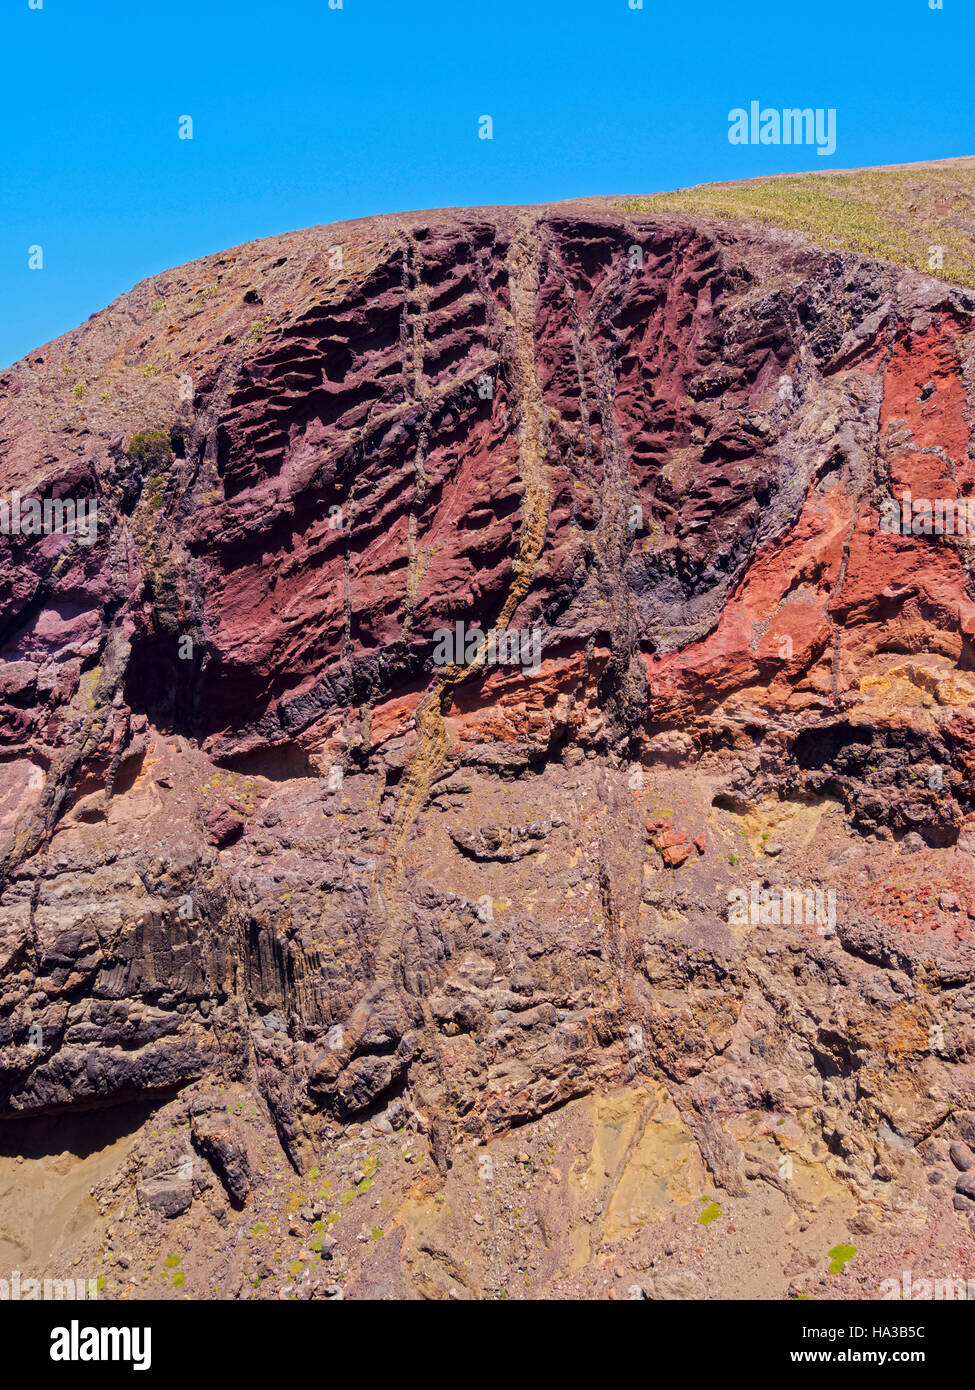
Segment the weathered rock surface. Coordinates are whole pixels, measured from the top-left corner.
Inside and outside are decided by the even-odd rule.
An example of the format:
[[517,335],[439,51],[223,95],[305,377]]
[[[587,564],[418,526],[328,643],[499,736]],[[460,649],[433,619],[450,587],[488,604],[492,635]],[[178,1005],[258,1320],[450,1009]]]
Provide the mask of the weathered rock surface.
[[[777,1297],[817,1279],[832,1296],[873,1296],[896,1249],[964,1231],[952,1168],[974,1140],[975,586],[965,537],[883,532],[884,499],[967,497],[975,480],[975,302],[965,290],[772,230],[622,212],[608,202],[381,218],[257,242],[156,277],[0,376],[0,493],[97,501],[97,537],[0,534],[0,1110],[10,1133],[37,1116],[152,1098],[161,1120],[97,1197],[130,1261],[182,1221],[196,1296],[262,1296],[283,1270],[244,1258],[234,1222],[271,1226],[291,1200],[322,1202],[318,1247],[296,1247],[298,1296],[518,1296]],[[529,633],[507,664],[434,660],[439,632]],[[824,1251],[850,1238],[863,1253],[833,1278]],[[168,1173],[188,1153],[193,1180]]]

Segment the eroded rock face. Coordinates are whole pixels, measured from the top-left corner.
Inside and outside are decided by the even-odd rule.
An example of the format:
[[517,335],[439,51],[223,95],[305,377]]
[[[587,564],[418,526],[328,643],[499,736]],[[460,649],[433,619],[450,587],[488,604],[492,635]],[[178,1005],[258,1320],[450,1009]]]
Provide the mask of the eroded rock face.
[[[885,530],[890,500],[965,498],[975,480],[971,435],[975,304],[962,290],[780,233],[633,215],[595,203],[378,219],[259,242],[157,277],[0,377],[1,495],[96,502],[95,537],[0,533],[0,1111],[15,1118],[155,1097],[193,1161],[182,1176],[178,1144],[149,1171],[149,1138],[99,1201],[133,1223],[187,1222],[205,1291],[249,1297],[253,1270],[206,1265],[243,1210],[276,1211],[271,1153],[286,1154],[294,1185],[329,1168],[358,1193],[349,1145],[388,1145],[384,1195],[398,1243],[363,1241],[322,1196],[340,1282],[361,1297],[595,1293],[607,1259],[628,1297],[765,1296],[820,1279],[814,1238],[864,1247],[846,1291],[871,1295],[893,1242],[967,1223],[970,1194],[955,1185],[947,1147],[973,1141],[975,595],[967,537]],[[765,1265],[667,1271],[670,1214],[696,1243],[724,1228],[696,1215],[707,1197],[770,1250]],[[480,1214],[515,1197],[546,1250]],[[511,1289],[496,1272],[507,1260],[529,1277]],[[493,1152],[509,1178],[482,1177]]]

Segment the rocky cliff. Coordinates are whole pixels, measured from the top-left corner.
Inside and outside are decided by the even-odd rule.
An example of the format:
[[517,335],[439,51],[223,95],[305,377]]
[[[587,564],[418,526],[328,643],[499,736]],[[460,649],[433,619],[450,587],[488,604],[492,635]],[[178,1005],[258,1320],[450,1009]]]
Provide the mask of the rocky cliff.
[[[376,218],[259,241],[155,277],[0,376],[0,1155],[11,1176],[0,1209],[0,1247],[26,1270],[80,1261],[116,1296],[169,1288],[202,1297],[874,1296],[911,1246],[914,1274],[973,1274],[975,977],[975,595],[965,502],[975,481],[975,301],[965,288],[766,224],[642,210],[608,199],[526,209],[482,209]],[[63,1145],[80,1194],[51,1222],[27,1214]],[[70,506],[92,526],[55,525]]]

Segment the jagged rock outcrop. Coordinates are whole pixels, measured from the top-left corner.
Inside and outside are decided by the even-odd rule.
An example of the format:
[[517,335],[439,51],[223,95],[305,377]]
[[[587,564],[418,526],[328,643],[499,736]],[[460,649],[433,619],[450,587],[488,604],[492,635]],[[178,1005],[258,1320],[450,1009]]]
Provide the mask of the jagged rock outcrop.
[[[551,1258],[539,1278],[552,1295],[670,1201],[774,1194],[773,1225],[870,1209],[875,1231],[913,1232],[952,1203],[925,1174],[973,1121],[975,597],[968,537],[885,530],[891,499],[964,499],[972,489],[975,303],[967,291],[778,230],[630,212],[606,202],[421,214],[293,233],[161,274],[0,376],[1,493],[96,504],[95,535],[0,534],[0,1112],[13,1119],[148,1098],[171,1110],[215,1180],[141,1174],[140,1205],[166,1221],[224,1192],[234,1212],[263,1199],[257,1140],[214,1115],[213,1086],[231,1088],[303,1175],[363,1125],[414,1131],[457,1204],[465,1153],[550,1118],[553,1148],[630,1134],[610,1166],[563,1207],[533,1189],[531,1209]],[[431,1243],[425,1199],[399,1174],[401,1254],[383,1274],[355,1273],[359,1295],[496,1292],[491,1260],[465,1268],[469,1223]],[[678,1154],[700,1180],[677,1196],[670,1166]],[[637,1287],[697,1287],[657,1275]],[[597,1214],[585,1205],[612,1171]]]

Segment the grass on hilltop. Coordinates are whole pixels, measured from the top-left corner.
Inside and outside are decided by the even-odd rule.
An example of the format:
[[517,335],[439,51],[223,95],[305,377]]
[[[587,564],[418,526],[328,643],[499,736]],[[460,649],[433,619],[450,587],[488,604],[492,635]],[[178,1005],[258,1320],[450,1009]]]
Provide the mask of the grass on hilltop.
[[[753,219],[800,231],[822,246],[841,248],[902,265],[950,282],[975,288],[975,165],[951,165],[893,170],[869,170],[840,173],[809,174],[749,181],[706,184],[674,192],[624,200],[626,210],[653,213],[674,212],[718,218]],[[930,264],[931,247],[943,247],[943,267]]]

